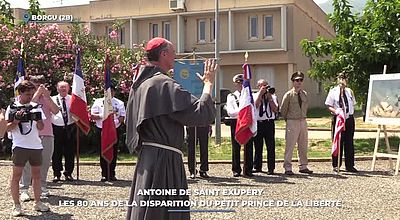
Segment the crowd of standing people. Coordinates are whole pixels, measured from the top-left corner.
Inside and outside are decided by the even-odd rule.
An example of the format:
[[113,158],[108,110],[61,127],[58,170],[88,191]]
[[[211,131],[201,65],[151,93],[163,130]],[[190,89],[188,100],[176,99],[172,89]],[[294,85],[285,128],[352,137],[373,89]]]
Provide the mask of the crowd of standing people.
[[[215,106],[211,96],[215,75],[218,65],[214,59],[206,59],[203,75],[198,75],[204,86],[200,99],[195,97],[167,75],[173,67],[175,56],[174,44],[163,38],[154,38],[148,42],[146,48],[148,64],[142,66],[135,78],[129,95],[126,112],[124,102],[114,97],[116,87],[112,87],[112,102],[115,126],[119,134],[121,125],[126,124],[126,143],[131,152],[136,152],[138,159],[133,178],[129,203],[145,200],[188,200],[188,196],[173,197],[163,196],[155,198],[138,194],[139,190],[158,188],[188,189],[182,155],[185,127],[188,141],[188,163],[190,178],[195,179],[198,172],[202,178],[209,178],[208,145],[211,124],[215,117]],[[7,131],[12,141],[12,152],[13,172],[11,182],[11,193],[14,204],[12,213],[15,217],[24,213],[20,201],[27,201],[31,199],[28,188],[32,185],[35,204],[34,209],[42,212],[49,211],[49,207],[40,201],[40,197],[46,197],[50,195],[46,182],[48,170],[51,164],[53,175],[53,182],[65,181],[73,181],[76,135],[77,126],[70,112],[71,99],[69,82],[61,81],[57,83],[57,95],[52,97],[42,78],[32,76],[30,80],[22,81],[17,89],[19,93],[14,102],[5,110],[0,110],[0,137]],[[275,121],[281,116],[286,122],[284,165],[284,175],[294,175],[292,164],[293,151],[297,143],[300,173],[309,174],[314,172],[308,168],[308,129],[306,120],[309,101],[306,92],[303,88],[304,74],[298,70],[291,75],[292,88],[286,92],[280,103],[274,90],[266,79],[258,79],[257,84],[258,91],[254,94],[257,122],[257,134],[245,144],[244,165],[242,170],[240,163],[241,145],[235,140],[235,134],[242,86],[244,79],[242,74],[235,75],[232,80],[235,91],[227,96],[226,110],[229,116],[225,119],[231,130],[232,158],[232,177],[246,176],[253,177],[254,173],[263,172],[263,148],[265,143],[267,154],[267,175],[275,175]],[[347,87],[347,76],[342,72],[338,77],[338,86],[331,89],[325,103],[332,116],[332,135],[339,132],[342,138],[338,144],[340,153],[344,150],[346,171],[358,172],[354,165],[354,107],[356,103],[352,90]],[[167,207],[128,207],[127,219],[188,219],[189,213],[186,207],[176,206],[177,212],[169,212]],[[117,142],[113,147],[113,158],[110,164],[100,156],[101,176],[100,181],[117,181],[115,170],[117,157]],[[101,136],[104,105],[104,97],[95,100],[90,110],[90,116],[96,127],[96,133]],[[338,172],[342,161],[342,154],[332,156],[333,171]],[[196,169],[195,147],[198,141],[200,145],[200,171]],[[338,131],[335,126],[340,114],[344,115],[345,125],[343,130]],[[64,157],[64,167],[62,163]]]

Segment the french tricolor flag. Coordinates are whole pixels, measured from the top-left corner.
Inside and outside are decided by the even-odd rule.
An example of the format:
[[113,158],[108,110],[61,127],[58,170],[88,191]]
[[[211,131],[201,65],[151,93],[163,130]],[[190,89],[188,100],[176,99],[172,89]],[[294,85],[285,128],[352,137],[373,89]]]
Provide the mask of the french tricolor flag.
[[239,144],[243,145],[247,143],[251,138],[257,134],[257,124],[255,107],[250,85],[251,73],[250,67],[246,62],[243,67],[243,73],[244,77],[243,86],[239,100],[239,111],[237,121],[235,134],[235,138]]
[[341,136],[341,131],[342,133],[345,129],[345,117],[344,112],[341,108],[338,112],[336,119],[334,137],[333,136],[332,152],[332,156],[338,156],[338,153],[340,148]]
[[114,112],[112,104],[111,85],[110,64],[108,54],[106,57],[104,71],[105,88],[104,95],[104,106],[102,126],[101,137],[101,154],[104,159],[109,163],[113,160],[113,146],[117,141],[117,133],[114,120]]
[[81,50],[78,46],[77,51],[75,65],[75,69],[73,78],[72,89],[72,94],[71,101],[70,112],[72,116],[76,122],[77,126],[87,135],[89,133],[90,129],[89,115],[87,109],[87,103],[83,76],[80,62],[81,56]]

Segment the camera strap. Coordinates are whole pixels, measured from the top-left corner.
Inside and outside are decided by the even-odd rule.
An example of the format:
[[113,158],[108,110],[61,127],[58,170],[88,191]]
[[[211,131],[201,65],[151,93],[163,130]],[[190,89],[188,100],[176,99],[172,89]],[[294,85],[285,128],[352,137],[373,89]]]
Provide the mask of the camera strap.
[[[262,117],[264,113],[265,113],[268,119],[272,119],[272,112],[268,101],[265,97],[264,95],[263,98],[262,102],[260,106],[259,112],[259,116]],[[268,112],[268,108],[269,110],[269,115]],[[265,105],[265,109],[264,107]]]
[[33,122],[34,121],[30,120],[30,126],[29,130],[25,133],[23,132],[22,123],[23,122],[19,122],[18,124],[19,130],[20,128],[20,132],[22,135],[26,135],[29,134],[32,130],[32,126]]

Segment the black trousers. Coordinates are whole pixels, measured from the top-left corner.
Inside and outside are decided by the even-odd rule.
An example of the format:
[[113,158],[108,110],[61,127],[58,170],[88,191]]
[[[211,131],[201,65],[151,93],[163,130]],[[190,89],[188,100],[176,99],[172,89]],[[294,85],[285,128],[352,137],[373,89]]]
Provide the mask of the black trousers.
[[100,155],[100,159],[101,173],[102,177],[108,178],[111,177],[115,177],[116,173],[115,172],[117,158],[119,137],[119,130],[117,127],[117,141],[115,145],[113,147],[113,158],[110,164],[102,157],[101,150],[101,131],[103,130],[97,127],[97,135],[99,142],[98,142],[100,145],[100,151],[99,149]]
[[[240,148],[241,148],[240,144],[236,141],[235,136],[236,124],[237,120],[232,120],[231,126],[231,133],[232,153],[232,171],[241,174],[242,170],[240,166]],[[253,164],[253,138],[249,140],[249,141],[245,146],[244,164],[245,166],[243,168],[245,173],[250,173],[252,172]]]
[[263,169],[262,168],[263,150],[263,140],[265,141],[267,150],[267,155],[268,171],[274,171],[275,167],[275,125],[274,120],[265,120],[263,121],[258,121],[257,124],[257,134],[255,138],[254,139],[255,150],[254,159],[254,169],[259,170]]
[[65,175],[72,175],[74,168],[74,154],[76,150],[76,129],[75,123],[67,126],[59,126],[53,125],[54,141],[54,151],[52,157],[52,165],[53,173],[55,177],[60,177],[63,170],[62,162],[62,158],[64,155],[65,163],[65,171],[62,173]]
[[[345,121],[345,131],[341,132],[340,153],[340,167],[342,163],[342,159],[343,151],[344,149],[345,161],[345,165],[346,169],[348,169],[354,167],[354,139],[355,123],[354,118],[355,117],[351,116]],[[338,167],[338,157],[336,156],[332,156],[332,166],[334,167]],[[336,120],[336,116],[334,116],[332,122],[332,141],[333,139],[334,132]]]
[[[196,133],[198,134],[195,134],[195,127],[189,127],[187,128],[188,142],[188,163],[189,171],[190,173],[194,173],[196,168],[196,161],[195,150],[197,141],[198,140],[200,147],[200,171],[204,171],[204,172],[209,170],[208,157],[208,139],[209,127],[207,126],[205,127],[196,127]],[[196,141],[195,138],[196,135],[197,139]]]

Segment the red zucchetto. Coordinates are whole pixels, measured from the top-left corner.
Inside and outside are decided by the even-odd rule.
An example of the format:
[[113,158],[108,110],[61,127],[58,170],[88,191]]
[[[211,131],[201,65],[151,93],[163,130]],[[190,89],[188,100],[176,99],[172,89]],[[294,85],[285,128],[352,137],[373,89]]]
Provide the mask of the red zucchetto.
[[147,52],[157,48],[162,45],[162,44],[167,42],[167,40],[163,38],[159,37],[158,37],[151,39],[147,44],[145,49]]

